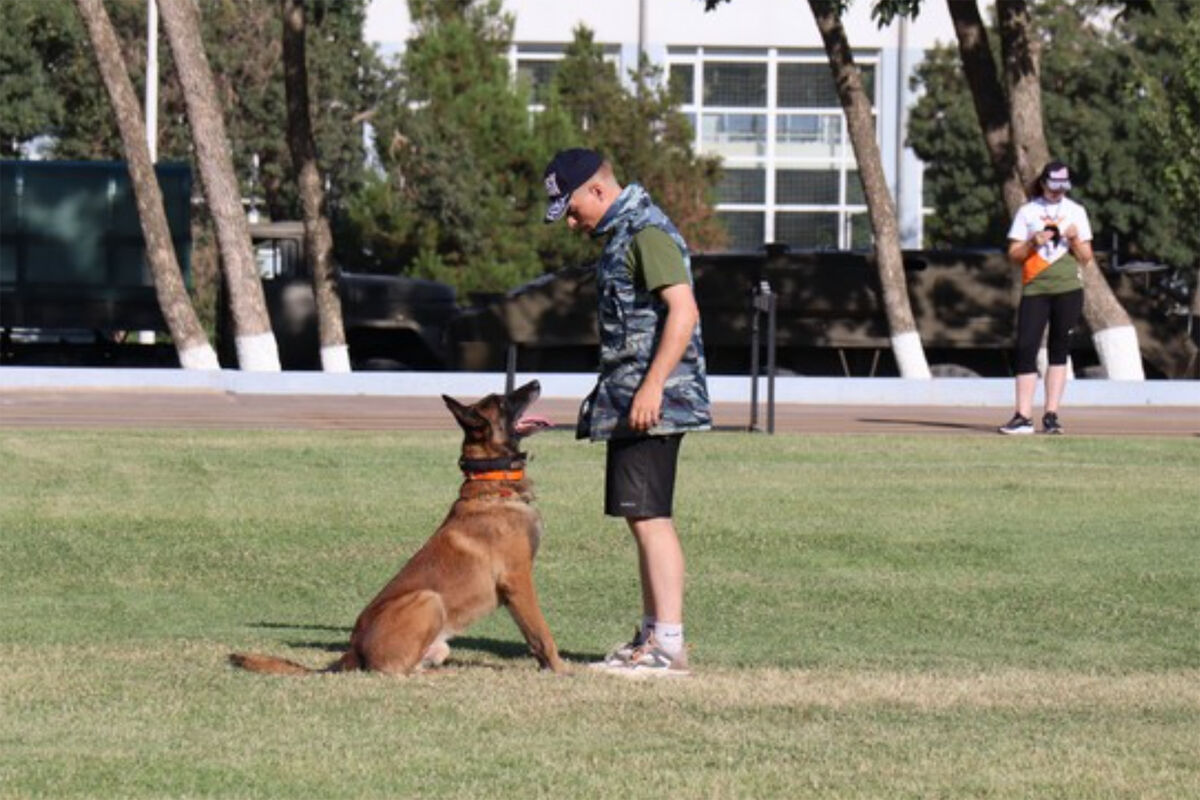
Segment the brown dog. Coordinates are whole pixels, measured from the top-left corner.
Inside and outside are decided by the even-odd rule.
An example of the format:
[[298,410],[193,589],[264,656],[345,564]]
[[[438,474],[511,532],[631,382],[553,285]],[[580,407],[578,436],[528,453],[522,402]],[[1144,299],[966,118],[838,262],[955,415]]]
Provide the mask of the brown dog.
[[[347,653],[323,671],[373,670],[396,674],[409,673],[424,666],[442,664],[449,652],[447,641],[502,604],[508,608],[540,665],[560,673],[566,669],[541,611],[534,586],[532,568],[542,530],[540,515],[531,504],[533,487],[525,475],[526,454],[518,448],[520,438],[549,424],[545,420],[521,415],[540,395],[540,385],[535,380],[506,395],[493,394],[468,407],[443,394],[443,399],[464,432],[460,463],[465,479],[445,521],[357,617]],[[278,657],[233,653],[230,662],[251,671],[278,674],[305,674],[318,671]]]

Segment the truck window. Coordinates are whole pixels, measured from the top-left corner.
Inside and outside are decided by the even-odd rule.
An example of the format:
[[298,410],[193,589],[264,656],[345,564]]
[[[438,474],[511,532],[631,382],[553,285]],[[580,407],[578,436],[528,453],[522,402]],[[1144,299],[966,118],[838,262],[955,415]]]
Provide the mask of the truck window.
[[255,241],[255,256],[260,277],[265,280],[271,280],[282,277],[294,277],[304,273],[300,249],[301,242],[291,239],[265,239]]

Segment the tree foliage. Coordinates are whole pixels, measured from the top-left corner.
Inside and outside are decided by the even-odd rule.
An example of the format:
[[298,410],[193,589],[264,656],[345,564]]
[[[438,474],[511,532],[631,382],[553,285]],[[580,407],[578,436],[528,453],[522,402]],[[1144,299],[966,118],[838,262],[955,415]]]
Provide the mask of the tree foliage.
[[[1142,49],[1154,51],[1159,58],[1138,65],[1133,91],[1138,101],[1139,117],[1168,156],[1162,170],[1162,187],[1175,208],[1192,213],[1193,222],[1200,205],[1200,20],[1193,12],[1172,25],[1152,26],[1145,17],[1137,16],[1130,23],[1141,30]],[[1193,264],[1200,268],[1200,230],[1193,224],[1187,228],[1192,248]]]
[[90,58],[82,28],[77,22],[77,13],[70,2],[55,3],[0,3],[0,148],[7,157],[14,157],[20,144],[45,133],[62,122],[65,115],[65,99],[55,86],[55,74],[73,62]]
[[356,249],[369,254],[371,269],[402,270],[452,283],[463,291],[501,291],[546,271],[589,261],[598,251],[595,244],[570,233],[564,225],[543,225],[545,202],[542,172],[555,151],[570,146],[593,146],[612,158],[625,179],[644,182],[696,247],[719,246],[724,235],[712,212],[711,192],[718,178],[716,161],[694,157],[687,120],[674,109],[655,72],[646,66],[633,77],[642,84],[640,93],[624,85],[587,29],[580,28],[556,70],[543,110],[530,114],[530,87],[513,81],[507,56],[514,22],[497,0],[409,0],[415,32],[403,59],[399,93],[381,106],[375,120],[380,154],[386,173],[351,204],[348,230]]
[[409,7],[416,33],[405,53],[399,91],[381,103],[375,121],[379,155],[387,174],[351,204],[349,226],[359,249],[368,254],[370,269],[408,272],[453,283],[462,290],[502,290],[541,271],[538,242],[545,236],[534,224],[539,221],[541,170],[549,154],[536,141],[527,111],[527,95],[513,89],[505,54],[511,40],[512,19],[501,12],[499,0],[476,3],[465,0],[412,0]]
[[[1112,244],[1114,235],[1124,258],[1155,258],[1177,264],[1194,263],[1200,250],[1194,218],[1196,205],[1187,206],[1163,193],[1163,178],[1180,160],[1180,150],[1163,146],[1164,136],[1147,123],[1146,75],[1162,75],[1168,83],[1182,68],[1162,33],[1184,31],[1191,11],[1186,2],[1123,5],[1041,3],[1033,5],[1035,23],[1042,35],[1042,89],[1047,138],[1052,154],[1071,165],[1076,197],[1087,205],[1100,249]],[[928,238],[933,246],[997,246],[1007,231],[1007,214],[984,150],[956,51],[948,47],[935,50],[918,68],[915,83],[924,93],[910,114],[909,143],[925,162],[925,180],[934,211],[925,224]]]
[[[581,29],[560,67],[543,112],[529,114],[530,88],[513,79],[508,57],[513,24],[499,0],[409,0],[415,33],[398,68],[386,65],[362,34],[368,0],[309,0],[307,47],[314,133],[337,244],[336,259],[343,267],[407,273],[446,280],[463,291],[501,291],[550,269],[587,262],[597,252],[595,243],[569,233],[563,225],[544,225],[543,168],[558,148],[595,145],[614,159],[623,178],[645,183],[697,249],[721,247],[725,236],[712,211],[712,193],[718,178],[718,161],[694,156],[687,120],[673,108],[655,70],[645,65],[634,75],[642,90],[633,90],[604,59],[590,32]],[[120,139],[86,46],[86,36],[69,0],[37,2],[0,3],[0,96],[12,100],[0,109],[0,134],[5,145],[47,135],[55,158],[120,159]],[[243,195],[261,198],[260,209],[274,219],[299,218],[300,207],[288,149],[278,0],[199,0],[205,50],[215,76]],[[159,157],[165,161],[192,158],[184,105],[169,47],[160,47]],[[143,93],[146,71],[145,0],[105,0],[137,91]],[[363,145],[363,122],[369,120],[375,132],[375,154]],[[376,155],[381,174],[363,166]]]
[[[0,71],[0,97],[14,98],[0,110],[0,133],[6,145],[41,135],[53,136],[53,158],[120,159],[120,140],[101,82],[91,61],[85,33],[70,0],[0,3],[0,59],[14,68]],[[261,195],[267,212],[275,218],[296,217],[298,205],[283,121],[286,117],[278,4],[272,0],[202,0],[204,46],[218,85],[235,162],[245,193]],[[387,86],[388,74],[374,48],[361,39],[367,0],[314,0],[310,5],[309,61],[314,113],[314,132],[324,169],[330,174],[336,202],[360,184],[365,151],[362,142],[361,114],[371,108]],[[191,153],[182,96],[168,48],[160,45],[159,159],[189,160]],[[121,39],[124,57],[139,94],[144,92],[146,69],[146,0],[106,0],[106,7]],[[252,186],[254,156],[260,162],[258,186]],[[26,61],[34,65],[27,69],[15,66]]]
[[693,131],[687,118],[678,111],[662,79],[661,69],[644,60],[630,77],[635,89],[631,92],[607,62],[591,31],[581,26],[575,31],[574,39],[553,79],[543,123],[559,113],[564,119],[558,123],[572,142],[600,150],[613,161],[619,177],[644,184],[676,224],[692,249],[699,251],[719,249],[728,239],[714,212],[713,188],[719,180],[719,158],[697,157],[692,150]]

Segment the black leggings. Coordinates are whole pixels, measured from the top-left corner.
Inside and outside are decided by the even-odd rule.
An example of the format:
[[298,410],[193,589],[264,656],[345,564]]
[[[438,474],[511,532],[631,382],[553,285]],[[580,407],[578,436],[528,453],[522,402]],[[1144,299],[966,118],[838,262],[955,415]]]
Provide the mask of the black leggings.
[[1037,373],[1037,355],[1046,326],[1049,321],[1049,333],[1047,338],[1048,362],[1052,365],[1062,365],[1066,363],[1069,353],[1069,336],[1072,328],[1078,323],[1083,307],[1083,289],[1063,293],[1043,295],[1023,296],[1020,302],[1017,326],[1016,363],[1016,374]]

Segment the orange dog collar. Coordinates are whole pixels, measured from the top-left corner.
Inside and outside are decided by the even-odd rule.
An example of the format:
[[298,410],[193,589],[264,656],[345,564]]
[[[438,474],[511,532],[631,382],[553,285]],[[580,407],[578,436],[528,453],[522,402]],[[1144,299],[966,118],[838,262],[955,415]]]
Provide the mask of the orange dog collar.
[[465,477],[469,480],[498,481],[518,481],[524,478],[524,470],[494,470],[496,471],[478,472],[464,472]]

